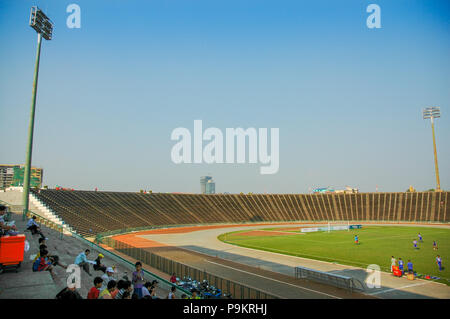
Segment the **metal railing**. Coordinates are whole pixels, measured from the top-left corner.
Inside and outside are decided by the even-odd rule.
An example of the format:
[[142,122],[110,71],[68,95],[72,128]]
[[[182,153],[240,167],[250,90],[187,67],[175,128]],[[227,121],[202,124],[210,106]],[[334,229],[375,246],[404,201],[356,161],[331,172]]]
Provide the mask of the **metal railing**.
[[186,277],[190,277],[199,282],[206,280],[212,285],[221,290],[223,294],[231,295],[233,299],[278,299],[279,297],[270,294],[261,290],[244,285],[231,280],[220,277],[199,269],[187,265],[155,254],[141,248],[137,248],[128,244],[110,237],[101,238],[102,243],[112,248],[121,253],[136,259],[149,266],[167,274],[171,274],[175,273],[179,278]]
[[327,272],[320,271],[304,267],[299,266],[295,268],[295,277],[297,278],[306,279],[325,284],[334,286],[340,288],[346,289],[352,291],[356,289],[359,290],[364,290],[364,285],[357,279],[352,277],[344,276]]

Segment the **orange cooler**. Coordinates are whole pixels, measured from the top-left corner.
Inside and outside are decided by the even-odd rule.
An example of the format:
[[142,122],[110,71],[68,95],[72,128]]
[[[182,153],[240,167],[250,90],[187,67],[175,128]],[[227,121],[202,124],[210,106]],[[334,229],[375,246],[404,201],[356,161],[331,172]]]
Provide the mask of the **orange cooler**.
[[10,267],[13,266],[19,267],[24,258],[25,235],[21,234],[16,236],[4,236],[0,237],[0,269],[2,269],[6,266]]

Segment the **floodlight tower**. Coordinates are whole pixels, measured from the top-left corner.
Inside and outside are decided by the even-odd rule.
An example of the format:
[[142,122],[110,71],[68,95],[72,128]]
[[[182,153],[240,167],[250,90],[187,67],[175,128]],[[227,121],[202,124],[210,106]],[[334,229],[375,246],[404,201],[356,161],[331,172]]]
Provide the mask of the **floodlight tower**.
[[24,175],[23,190],[23,214],[22,219],[25,220],[29,205],[29,191],[31,167],[32,151],[33,141],[34,123],[36,100],[40,56],[42,37],[47,40],[52,40],[53,23],[36,5],[31,8],[29,24],[38,34],[38,41],[35,66],[32,96],[30,117],[28,133],[28,140]]
[[432,133],[433,138],[434,156],[435,163],[436,181],[437,184],[436,191],[441,191],[440,186],[439,172],[438,165],[436,146],[435,136],[434,123],[434,119],[436,118],[440,118],[440,107],[428,107],[423,110],[423,118],[426,119],[431,119]]

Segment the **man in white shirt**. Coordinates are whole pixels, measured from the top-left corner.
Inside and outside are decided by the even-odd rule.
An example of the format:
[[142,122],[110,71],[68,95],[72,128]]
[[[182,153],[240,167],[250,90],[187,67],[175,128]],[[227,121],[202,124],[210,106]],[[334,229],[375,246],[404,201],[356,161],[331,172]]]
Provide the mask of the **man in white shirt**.
[[391,256],[391,272],[393,272],[393,267],[396,266],[396,260],[394,256]]

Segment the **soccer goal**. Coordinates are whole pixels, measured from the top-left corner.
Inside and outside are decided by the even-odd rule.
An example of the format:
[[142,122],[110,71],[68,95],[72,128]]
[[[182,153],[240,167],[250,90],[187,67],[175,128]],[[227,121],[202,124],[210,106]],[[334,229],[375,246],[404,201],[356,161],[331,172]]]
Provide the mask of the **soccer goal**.
[[350,229],[350,225],[349,221],[329,221],[328,224],[328,232],[339,230],[345,230],[349,231]]

